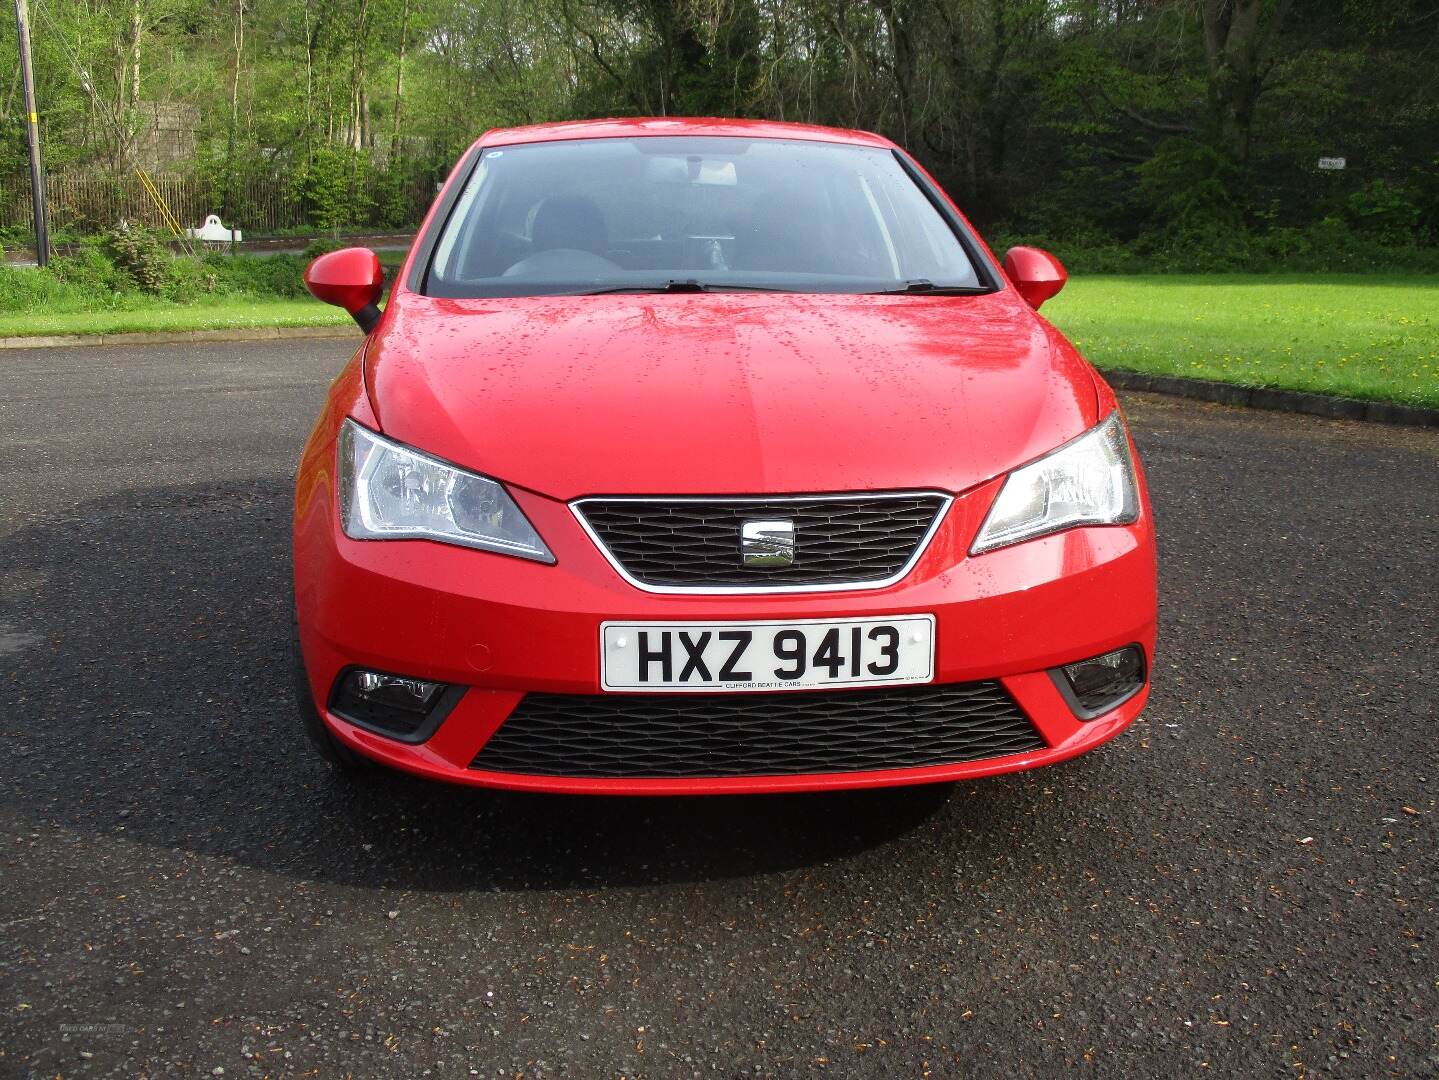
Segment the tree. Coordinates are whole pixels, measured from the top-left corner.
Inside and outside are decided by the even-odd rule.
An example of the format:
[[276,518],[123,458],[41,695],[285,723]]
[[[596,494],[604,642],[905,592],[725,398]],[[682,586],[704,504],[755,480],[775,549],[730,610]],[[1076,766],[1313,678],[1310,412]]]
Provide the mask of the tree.
[[[1431,228],[1433,131],[1439,128],[1439,17],[1428,0],[1052,0],[223,0],[46,0],[37,7],[36,67],[50,159],[55,169],[128,170],[145,124],[162,110],[191,109],[199,117],[195,163],[237,209],[251,180],[284,177],[312,218],[409,221],[439,172],[486,127],[583,116],[709,114],[771,117],[876,130],[894,137],[919,157],[985,223],[1120,237],[1303,224],[1325,215],[1389,237]],[[1341,153],[1363,166],[1315,183],[1314,159]],[[0,172],[24,169],[18,124],[0,145]],[[0,85],[0,118],[14,119],[16,88]]]
[[1274,48],[1292,4],[1292,0],[1202,0],[1203,35],[1208,72],[1209,98],[1223,146],[1238,165],[1245,166],[1249,163],[1255,108],[1274,63]]

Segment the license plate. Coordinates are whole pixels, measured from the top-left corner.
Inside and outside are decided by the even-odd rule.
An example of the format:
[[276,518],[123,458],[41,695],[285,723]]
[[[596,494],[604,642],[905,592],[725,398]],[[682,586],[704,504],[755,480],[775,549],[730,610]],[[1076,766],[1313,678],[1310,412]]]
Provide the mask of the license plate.
[[604,622],[601,626],[601,682],[603,690],[623,692],[732,692],[792,690],[865,685],[872,686],[926,683],[933,679],[935,620],[933,615],[906,615],[866,619],[717,622]]

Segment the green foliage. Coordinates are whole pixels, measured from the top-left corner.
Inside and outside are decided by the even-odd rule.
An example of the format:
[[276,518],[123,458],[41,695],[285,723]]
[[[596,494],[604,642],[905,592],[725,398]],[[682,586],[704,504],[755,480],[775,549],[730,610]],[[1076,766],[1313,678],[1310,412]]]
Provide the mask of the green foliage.
[[1421,243],[1439,243],[1439,156],[1435,156],[1423,166],[1417,167],[1412,171],[1408,187],[1412,198],[1419,211],[1419,219],[1416,231],[1416,240]]
[[70,259],[55,259],[48,270],[7,266],[0,266],[0,311],[24,313],[61,309],[82,303],[115,304],[118,294],[85,284],[69,272],[74,268],[75,261]]
[[1403,186],[1380,178],[1370,182],[1345,200],[1346,215],[1355,229],[1373,236],[1384,243],[1395,244],[1409,242],[1414,238],[1422,216],[1421,208],[1412,198],[1410,192]]
[[342,249],[347,246],[346,242],[336,237],[327,236],[314,238],[303,250],[304,259],[311,260],[325,254]]
[[208,272],[215,276],[217,291],[230,295],[242,295],[298,299],[309,295],[303,283],[303,272],[310,259],[309,255],[235,256],[213,254],[204,257],[204,264]]
[[1056,255],[1071,274],[1119,274],[1151,272],[1155,269],[1147,259],[1136,251],[1133,246],[1121,244],[1100,232],[1082,230],[1073,233],[1057,234],[997,234],[991,238],[992,248],[1000,259],[1010,247],[1020,244],[1042,248]]
[[42,277],[50,277],[81,292],[102,298],[118,298],[136,291],[135,279],[116,265],[98,241],[92,240],[81,245],[70,255],[53,258],[47,270],[40,273]]
[[105,234],[104,244],[113,265],[130,279],[143,292],[158,295],[164,291],[170,279],[169,269],[170,251],[155,233],[141,226],[128,223],[122,224]]
[[147,243],[141,269],[152,285],[141,289],[133,270],[120,264],[116,251],[131,251],[131,245],[115,245],[112,237],[104,243],[91,242],[81,245],[74,254],[53,258],[48,269],[0,267],[0,308],[26,312],[58,311],[102,311],[129,308],[151,296],[180,306],[209,303],[222,298],[264,300],[308,298],[302,273],[309,259],[296,255],[250,256],[205,255],[173,257],[161,246],[158,264]]
[[1354,230],[1342,218],[1332,217],[1302,228],[1276,227],[1263,231],[1214,226],[1180,231],[1166,230],[1143,234],[1132,244],[1120,244],[1098,231],[1067,234],[997,233],[990,241],[998,257],[1015,244],[1027,244],[1054,252],[1071,274],[1154,274],[1239,273],[1265,274],[1337,272],[1439,274],[1439,248],[1417,244],[1411,236],[1408,243],[1390,244],[1375,235]]
[[1151,219],[1161,231],[1178,236],[1194,231],[1211,235],[1217,230],[1234,229],[1242,223],[1242,216],[1237,202],[1238,172],[1236,164],[1218,148],[1199,140],[1187,138],[1171,138],[1159,144],[1152,157],[1134,169],[1139,196],[1150,209]]
[[369,169],[369,157],[366,153],[346,148],[323,147],[314,151],[310,159],[295,172],[292,181],[293,192],[302,204],[306,216],[318,229],[327,230],[363,223],[369,218],[370,201],[362,194],[357,182],[361,173]]
[[[0,243],[11,249],[33,249],[34,238],[33,227],[29,214],[28,191],[27,186],[23,208],[23,223],[4,226],[0,226]],[[94,232],[67,224],[56,225],[52,220],[49,233],[52,246],[83,243],[94,238]]]
[[208,267],[203,259],[189,256],[177,256],[170,260],[166,268],[166,278],[161,294],[169,301],[182,304],[200,302],[219,290],[219,277]]
[[[130,177],[136,165],[199,174],[210,208],[253,235],[257,220],[276,220],[268,186],[282,182],[288,195],[277,217],[323,230],[413,227],[453,157],[484,128],[605,114],[763,116],[880,131],[900,141],[943,181],[979,225],[1054,236],[1082,236],[1112,264],[1141,260],[1200,258],[1215,266],[1253,262],[1258,238],[1279,229],[1284,251],[1330,250],[1304,231],[1330,217],[1382,246],[1439,244],[1439,172],[1432,135],[1439,121],[1438,47],[1431,0],[1242,5],[1255,17],[1222,17],[1205,33],[1204,12],[1219,3],[1185,0],[803,0],[296,0],[208,6],[189,0],[45,0],[35,44],[46,153],[52,172]],[[0,179],[22,182],[25,166],[15,95],[0,94],[0,119],[16,137],[0,141]],[[137,210],[117,198],[109,207],[84,206],[98,230]],[[10,211],[0,241],[28,244],[28,227]],[[1317,171],[1316,159],[1343,154],[1351,165],[1341,173]],[[54,207],[60,232],[82,212],[61,200]],[[14,67],[14,41],[0,34],[0,66]]]
[[415,202],[402,166],[397,165],[387,169],[381,174],[374,193],[373,216],[374,223],[385,228],[401,228],[411,223]]

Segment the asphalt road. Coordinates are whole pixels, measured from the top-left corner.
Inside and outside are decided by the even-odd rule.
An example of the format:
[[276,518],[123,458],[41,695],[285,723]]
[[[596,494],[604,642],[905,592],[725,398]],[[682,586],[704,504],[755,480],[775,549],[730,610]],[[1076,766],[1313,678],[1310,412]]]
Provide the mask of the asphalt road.
[[1162,629],[1156,688],[1144,719],[1110,746],[1060,767],[957,787],[862,795],[675,801],[496,796],[389,779],[361,788],[333,778],[302,743],[288,696],[288,494],[294,459],[325,387],[351,342],[22,351],[0,357],[0,1075],[783,1077],[820,1072],[847,1077],[1046,1077],[1078,1064],[1101,1076],[1432,1076],[1439,1072],[1439,741],[1439,432],[1350,424],[1133,395],[1127,403],[1149,471],[1162,533]]

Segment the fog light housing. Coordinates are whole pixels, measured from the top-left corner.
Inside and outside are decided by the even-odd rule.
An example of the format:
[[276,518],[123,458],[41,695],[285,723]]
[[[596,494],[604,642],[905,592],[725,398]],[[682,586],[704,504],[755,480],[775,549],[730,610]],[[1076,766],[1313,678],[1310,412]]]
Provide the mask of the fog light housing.
[[340,674],[332,692],[329,707],[330,713],[352,724],[405,742],[420,742],[430,737],[461,695],[464,687],[362,668],[350,668]]
[[1120,649],[1050,670],[1051,678],[1077,717],[1083,720],[1092,719],[1113,709],[1136,694],[1146,682],[1146,667],[1143,649],[1137,645],[1130,645]]

